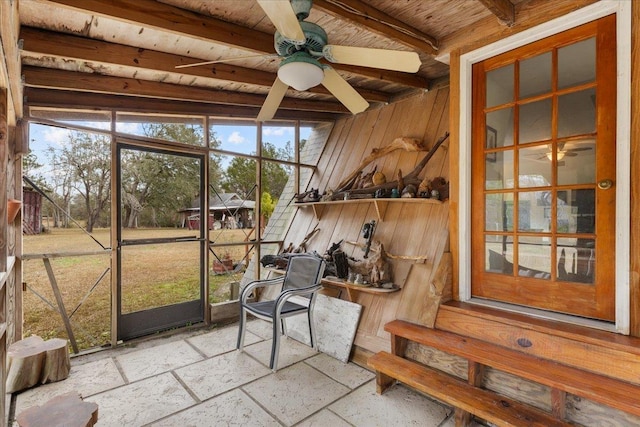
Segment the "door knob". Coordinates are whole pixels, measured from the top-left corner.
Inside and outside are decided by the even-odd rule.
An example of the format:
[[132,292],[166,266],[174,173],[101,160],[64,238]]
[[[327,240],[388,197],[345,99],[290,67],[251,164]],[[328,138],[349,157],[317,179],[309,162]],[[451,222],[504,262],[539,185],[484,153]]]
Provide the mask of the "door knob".
[[598,184],[597,183],[599,189],[604,190],[610,189],[613,185],[613,181],[610,179],[606,179],[599,181]]

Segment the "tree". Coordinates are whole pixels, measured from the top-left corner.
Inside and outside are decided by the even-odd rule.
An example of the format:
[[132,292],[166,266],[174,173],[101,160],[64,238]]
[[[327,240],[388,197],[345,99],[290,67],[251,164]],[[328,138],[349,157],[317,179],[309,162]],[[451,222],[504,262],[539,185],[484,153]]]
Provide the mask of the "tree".
[[242,157],[234,157],[227,168],[225,174],[222,186],[224,190],[228,192],[237,193],[241,198],[245,199],[256,196],[253,192],[256,183],[256,162],[255,160]]
[[87,220],[86,227],[88,232],[93,231],[94,226],[98,225],[105,209],[109,206],[111,173],[110,138],[106,135],[75,131],[69,131],[68,140],[58,154],[52,150],[61,167],[69,173],[71,188],[78,192],[84,203],[84,208]]
[[23,174],[28,177],[31,181],[44,191],[50,191],[52,190],[46,181],[43,175],[39,172],[44,165],[38,162],[37,157],[31,150],[27,155],[23,156]]
[[276,203],[268,192],[263,192],[261,199],[261,213],[265,221],[263,222],[266,224],[273,213],[275,209]]
[[[155,227],[162,226],[177,226],[178,210],[191,207],[194,198],[200,194],[200,163],[192,157],[139,150],[127,150],[121,150],[122,176],[123,220],[126,227],[132,228],[142,225]],[[202,127],[179,123],[155,123],[142,125],[146,136],[156,139],[166,139],[192,145],[203,145]],[[211,156],[209,166],[210,180],[218,179],[222,175],[219,157]],[[220,143],[214,135],[211,143],[215,148]]]
[[[226,191],[238,193],[241,197],[245,198],[250,197],[250,193],[256,183],[256,160],[239,157],[234,157],[227,168],[223,187]],[[262,191],[269,193],[274,200],[279,199],[291,174],[291,167],[283,165],[274,161],[263,160],[262,165]],[[271,159],[292,160],[292,154],[291,144],[287,143],[286,148],[282,149],[278,149],[271,143],[265,142],[263,145],[263,157]]]
[[[68,227],[71,214],[71,201],[73,188],[72,184],[74,175],[72,170],[60,160],[60,155],[53,146],[47,147],[47,154],[51,168],[50,180],[53,186],[52,194],[48,195],[64,212],[51,206],[51,216],[53,217],[54,227]],[[68,138],[70,139],[73,137],[69,131]]]

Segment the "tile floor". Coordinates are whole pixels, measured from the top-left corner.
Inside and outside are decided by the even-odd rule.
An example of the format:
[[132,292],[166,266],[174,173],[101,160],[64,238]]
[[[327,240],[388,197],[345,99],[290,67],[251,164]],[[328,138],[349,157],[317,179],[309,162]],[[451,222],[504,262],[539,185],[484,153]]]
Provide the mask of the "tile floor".
[[433,401],[401,385],[396,386],[381,396],[376,394],[374,374],[352,363],[346,364],[310,348],[290,338],[282,340],[279,359],[280,369],[275,373],[268,369],[271,327],[269,323],[256,320],[249,322],[244,353],[235,350],[237,325],[181,333],[137,342],[129,345],[72,358],[71,375],[63,381],[39,386],[12,395],[8,426],[18,427],[14,416],[32,405],[42,404],[54,396],[75,390],[81,394],[84,400],[97,403],[99,407],[98,426],[332,426],[392,426],[453,427],[454,423],[451,409]]

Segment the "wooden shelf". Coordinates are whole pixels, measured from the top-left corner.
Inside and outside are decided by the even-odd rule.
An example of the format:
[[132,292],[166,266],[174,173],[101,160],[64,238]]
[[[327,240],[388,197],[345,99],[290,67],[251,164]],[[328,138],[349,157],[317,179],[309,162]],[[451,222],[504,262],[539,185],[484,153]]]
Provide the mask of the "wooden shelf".
[[[381,295],[400,291],[402,289],[398,287],[391,289],[378,288],[370,286],[358,285],[353,283],[349,283],[342,279],[334,278],[323,278],[321,282],[323,286],[335,288],[346,289],[348,300],[354,303],[357,292]],[[285,274],[285,270],[278,269],[271,267],[261,267],[265,270],[280,275]]]
[[415,198],[368,198],[366,199],[353,199],[345,200],[312,202],[294,203],[294,206],[303,207],[312,207],[314,214],[318,220],[320,220],[325,209],[325,208],[338,205],[361,204],[373,204],[375,207],[377,216],[379,221],[382,222],[389,204],[400,203],[439,204],[437,205],[445,203],[437,199]]
[[353,283],[349,283],[344,280],[335,278],[324,278],[321,282],[324,286],[333,287],[335,288],[346,289],[349,301],[354,302],[356,298],[357,293],[361,293],[378,294],[378,295],[391,293],[400,291],[402,289],[398,287],[392,289],[376,288],[377,287],[358,285]]

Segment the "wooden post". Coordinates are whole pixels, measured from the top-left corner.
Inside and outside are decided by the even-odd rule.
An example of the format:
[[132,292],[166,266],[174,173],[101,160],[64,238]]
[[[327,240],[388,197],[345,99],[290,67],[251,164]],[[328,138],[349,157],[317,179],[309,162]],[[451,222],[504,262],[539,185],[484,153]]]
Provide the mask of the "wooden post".
[[68,315],[65,308],[61,293],[60,292],[49,258],[45,256],[43,260],[47,274],[55,296],[60,314],[64,323],[67,333],[73,349],[74,353],[78,353],[79,352],[78,348]]

